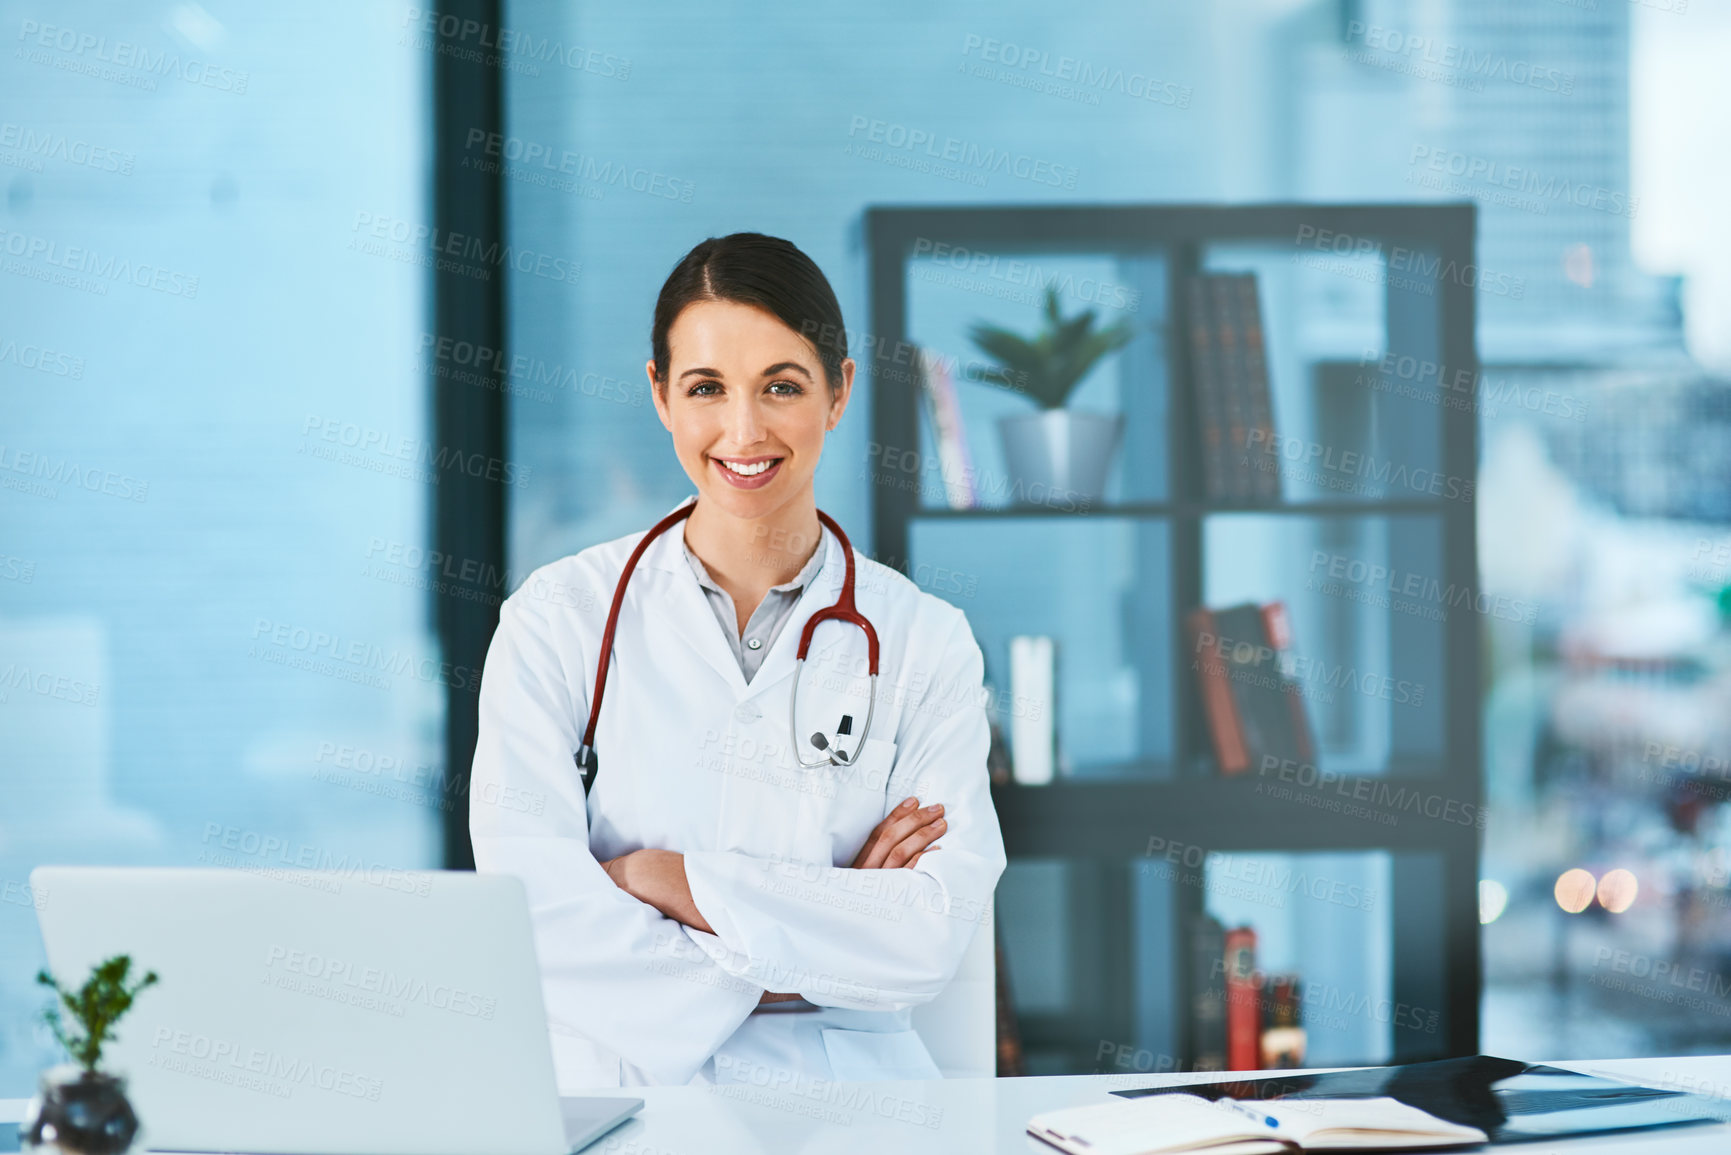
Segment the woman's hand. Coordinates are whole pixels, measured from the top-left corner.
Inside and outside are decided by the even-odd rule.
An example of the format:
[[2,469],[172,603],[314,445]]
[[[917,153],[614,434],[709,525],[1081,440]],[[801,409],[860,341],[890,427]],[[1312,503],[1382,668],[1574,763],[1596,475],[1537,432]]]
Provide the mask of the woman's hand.
[[676,852],[650,848],[643,848],[600,863],[609,878],[621,889],[656,909],[665,916],[691,928],[709,933],[714,931],[698,910],[692,898],[683,865],[683,855]]
[[851,864],[854,869],[890,869],[914,866],[922,856],[947,829],[942,804],[934,804],[921,809],[917,798],[910,797],[902,802],[873,829]]

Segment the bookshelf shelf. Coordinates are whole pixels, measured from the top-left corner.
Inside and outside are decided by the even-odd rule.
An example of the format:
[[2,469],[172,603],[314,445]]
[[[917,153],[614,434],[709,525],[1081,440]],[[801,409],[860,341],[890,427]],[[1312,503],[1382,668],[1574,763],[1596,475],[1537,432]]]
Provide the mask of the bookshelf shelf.
[[[1168,841],[1224,852],[1259,851],[1358,851],[1388,848],[1395,838],[1404,850],[1450,850],[1474,844],[1477,807],[1448,796],[1436,777],[1340,775],[1303,787],[1269,778],[1073,782],[1034,787],[1005,784],[993,787],[993,797],[1007,844],[1029,857],[1128,858],[1148,855]],[[1294,795],[1304,795],[1304,821],[1294,821]]]
[[[1425,1030],[1390,1027],[1384,1052],[1348,1055],[1346,1062],[1408,1061],[1477,1053],[1481,978],[1477,895],[1481,800],[1479,615],[1448,599],[1477,585],[1473,487],[1439,496],[1416,481],[1362,488],[1281,466],[1281,498],[1222,499],[1205,486],[1184,309],[1197,273],[1259,271],[1275,429],[1345,453],[1371,450],[1429,482],[1475,477],[1477,418],[1405,382],[1371,381],[1386,356],[1469,375],[1476,367],[1473,288],[1440,272],[1472,265],[1476,211],[1471,205],[1086,205],[874,207],[864,217],[869,262],[871,437],[889,462],[921,462],[933,443],[901,351],[918,345],[965,357],[968,319],[1015,324],[1012,293],[1031,322],[1038,293],[1010,270],[1081,268],[1088,284],[1116,284],[1137,302],[1137,337],[1118,354],[1116,401],[1125,431],[1108,500],[1073,508],[1028,504],[942,508],[942,487],[879,467],[871,480],[874,552],[966,586],[956,597],[987,654],[987,677],[997,688],[1010,635],[1051,634],[1059,651],[1058,739],[1079,770],[1046,786],[995,785],[993,792],[1013,872],[1039,877],[1049,915],[1018,926],[1001,889],[999,923],[1018,1000],[1017,951],[1033,951],[1066,991],[1040,990],[1016,1005],[1035,1074],[1093,1070],[1102,1039],[1173,1057],[1191,1053],[1188,1008],[1191,922],[1213,902],[1206,881],[1148,876],[1162,859],[1149,849],[1180,842],[1190,854],[1374,860],[1389,882],[1376,931],[1358,922],[1387,963],[1373,986],[1398,1004],[1435,1010]],[[1423,708],[1407,709],[1370,693],[1343,693],[1317,720],[1323,767],[1353,767],[1307,783],[1271,775],[1217,776],[1184,617],[1195,606],[1310,598],[1294,612],[1295,635],[1324,649],[1343,636],[1426,689]],[[1027,405],[970,382],[966,371],[953,375],[970,453],[999,493],[1011,472],[994,464],[991,419]],[[1438,595],[1406,613],[1375,587],[1316,592],[1318,581],[1367,557]],[[1371,265],[1341,272],[1330,243],[1344,236],[1353,254],[1395,250],[1421,255],[1396,278]],[[934,253],[965,253],[984,281],[923,265]]]

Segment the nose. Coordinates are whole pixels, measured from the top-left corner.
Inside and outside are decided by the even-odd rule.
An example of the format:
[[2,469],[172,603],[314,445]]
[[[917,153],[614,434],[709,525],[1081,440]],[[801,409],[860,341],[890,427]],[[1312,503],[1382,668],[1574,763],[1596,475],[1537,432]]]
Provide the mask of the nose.
[[742,451],[751,448],[764,438],[764,427],[761,410],[761,400],[752,391],[737,391],[730,397],[726,426],[737,448]]

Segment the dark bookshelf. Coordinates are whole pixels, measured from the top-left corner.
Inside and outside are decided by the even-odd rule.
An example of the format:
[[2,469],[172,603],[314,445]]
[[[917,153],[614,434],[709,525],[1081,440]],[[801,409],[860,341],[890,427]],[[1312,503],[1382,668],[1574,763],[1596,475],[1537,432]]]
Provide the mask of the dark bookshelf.
[[[1180,831],[1190,845],[1231,852],[1380,851],[1390,854],[1393,1003],[1439,1010],[1434,1029],[1391,1028],[1394,1062],[1467,1055],[1478,1052],[1481,975],[1477,885],[1481,836],[1477,822],[1457,820],[1483,805],[1479,703],[1480,624],[1475,613],[1453,614],[1440,629],[1441,732],[1429,757],[1393,757],[1374,774],[1343,774],[1277,798],[1263,775],[1214,775],[1205,717],[1185,643],[1184,613],[1203,602],[1205,522],[1216,517],[1421,519],[1431,528],[1439,580],[1461,588],[1477,588],[1474,500],[1406,494],[1261,501],[1205,500],[1189,390],[1189,342],[1183,338],[1183,284],[1203,269],[1208,246],[1247,244],[1302,251],[1297,239],[1323,230],[1426,256],[1439,271],[1473,264],[1475,216],[1471,204],[1230,206],[873,207],[865,215],[870,284],[870,332],[878,350],[895,350],[910,342],[909,265],[932,238],[975,251],[1052,257],[1159,258],[1164,329],[1153,354],[1166,382],[1160,430],[1130,422],[1121,453],[1156,471],[1154,494],[1068,511],[1046,506],[936,507],[885,470],[874,476],[871,517],[877,556],[920,562],[914,531],[919,522],[990,525],[1001,519],[1128,519],[1162,526],[1163,633],[1127,640],[1145,647],[1159,645],[1172,757],[1108,767],[1041,786],[997,785],[993,792],[1010,859],[1060,859],[1072,867],[1064,913],[1078,998],[1070,1013],[1032,1012],[1018,1017],[1026,1046],[1066,1056],[1067,1070],[1124,1070],[1097,1062],[1091,1040],[1133,1042],[1161,1055],[1184,1055],[1188,1014],[1174,1005],[1158,1038],[1137,1027],[1128,866],[1145,854],[1151,830]],[[1385,349],[1420,352],[1456,373],[1477,368],[1471,279],[1437,274],[1424,281],[1389,275],[1381,286]],[[872,440],[889,450],[923,452],[921,401],[900,369],[866,360],[861,368],[871,375]],[[1434,423],[1430,464],[1453,478],[1476,473],[1476,415],[1440,402],[1413,410]],[[1188,985],[1187,927],[1206,904],[1201,886],[1173,886],[1165,919],[1170,966],[1160,981],[1180,1005]],[[1343,798],[1371,813],[1343,813],[1329,803]],[[1379,805],[1398,820],[1385,826],[1375,818]],[[1443,804],[1453,818],[1423,813]],[[1417,811],[1399,804],[1423,798]]]

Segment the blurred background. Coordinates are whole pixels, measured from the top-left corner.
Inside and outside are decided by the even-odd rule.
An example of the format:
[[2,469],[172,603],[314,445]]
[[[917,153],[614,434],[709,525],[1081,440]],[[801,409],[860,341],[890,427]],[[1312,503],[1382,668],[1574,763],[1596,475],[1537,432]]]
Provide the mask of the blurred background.
[[[689,493],[643,380],[654,294],[678,257],[703,237],[753,229],[792,239],[825,269],[842,303],[863,382],[818,471],[818,500],[864,549],[965,610],[986,654],[993,716],[1024,769],[1011,639],[1052,638],[1048,784],[1018,770],[996,787],[1011,857],[994,921],[1020,1070],[1039,1073],[1194,1066],[1200,918],[1255,928],[1258,970],[1300,976],[1310,1063],[1341,1066],[1478,1050],[1540,1060],[1731,1050],[1731,227],[1720,208],[1731,179],[1731,5],[1724,0],[1231,0],[1217,4],[812,6],[768,16],[755,4],[674,1],[652,10],[536,2],[267,8],[219,1],[2,3],[0,13],[0,589],[0,1095],[21,1095],[54,1054],[41,1026],[32,868],[47,861],[342,869],[462,865],[475,676],[499,600],[547,561],[644,527]],[[1037,332],[1049,285],[1066,317],[1089,309],[1128,336],[1077,383],[1072,407],[1119,421],[1101,493],[1077,506],[1035,497],[998,426],[1035,408],[985,379],[973,325]],[[1230,782],[1214,758],[1185,624],[1197,606],[1283,605],[1313,757]],[[1188,287],[1205,274],[1252,274],[1272,408],[1274,492],[1222,497],[1202,480]]]

